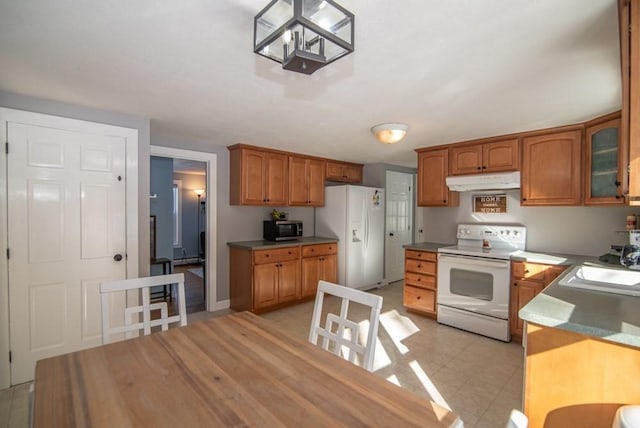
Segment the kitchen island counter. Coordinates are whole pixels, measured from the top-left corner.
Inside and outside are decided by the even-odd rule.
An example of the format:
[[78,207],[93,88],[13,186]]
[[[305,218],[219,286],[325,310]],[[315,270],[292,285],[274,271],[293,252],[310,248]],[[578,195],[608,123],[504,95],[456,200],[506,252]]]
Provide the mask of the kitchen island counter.
[[[519,311],[519,316],[526,321],[547,327],[552,327],[625,345],[640,348],[640,297],[629,296],[597,291],[586,290],[565,286],[559,283],[570,270],[569,268]],[[522,252],[513,256],[512,260],[558,264],[573,266],[582,264],[613,269],[625,269],[621,266],[602,262],[596,257]]]

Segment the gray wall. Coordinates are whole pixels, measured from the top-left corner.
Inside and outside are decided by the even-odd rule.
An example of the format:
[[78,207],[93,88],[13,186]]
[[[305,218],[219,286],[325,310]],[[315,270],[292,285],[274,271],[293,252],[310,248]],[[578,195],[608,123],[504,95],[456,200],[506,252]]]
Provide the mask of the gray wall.
[[[640,213],[640,209],[629,207],[520,207],[520,190],[509,190],[504,192],[461,192],[460,197],[460,206],[456,208],[417,208],[422,211],[425,241],[448,243],[455,242],[456,224],[470,222],[520,223],[527,227],[527,249],[532,251],[561,253],[594,256],[598,256],[607,252],[611,244],[625,244],[628,240],[627,235],[620,232],[625,230],[626,215],[632,213]],[[481,214],[472,212],[472,196],[480,193],[507,193],[507,214]]]
[[[217,273],[216,277],[217,285],[217,301],[229,299],[229,263],[227,242],[253,240],[262,239],[262,221],[266,219],[273,207],[235,206],[229,205],[229,152],[225,146],[216,145],[214,141],[199,140],[172,136],[152,134],[151,139],[152,145],[177,148],[188,150],[215,153],[217,157],[217,175],[216,179],[217,201],[217,240],[216,244],[217,260]],[[304,221],[304,236],[310,236],[314,234],[313,229],[314,209],[303,207],[274,207],[289,213],[289,218]]]
[[[150,165],[150,192],[157,197],[149,199],[150,203],[150,215],[156,215],[156,258],[164,258],[173,259],[173,193],[172,189],[173,183],[173,159],[153,156],[152,155]],[[163,273],[159,267],[150,273],[155,274]]]
[[411,174],[417,174],[417,168],[411,168],[382,163],[376,163],[374,164],[368,164],[364,166],[363,173],[363,184],[366,186],[386,188],[386,171],[392,171]]
[[149,196],[149,159],[150,119],[119,113],[111,112],[89,107],[79,106],[61,102],[42,99],[0,91],[0,106],[8,108],[52,115],[130,128],[138,130],[138,164],[139,198],[138,210],[139,214],[138,224],[139,236],[139,276],[146,276],[149,272]]

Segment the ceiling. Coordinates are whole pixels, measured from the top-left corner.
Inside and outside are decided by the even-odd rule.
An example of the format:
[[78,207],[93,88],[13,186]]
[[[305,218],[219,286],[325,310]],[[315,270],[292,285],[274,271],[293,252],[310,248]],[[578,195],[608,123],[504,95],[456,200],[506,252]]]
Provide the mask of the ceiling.
[[[383,162],[397,165],[416,166],[415,148],[580,122],[621,108],[620,67],[616,0],[406,0],[399,2],[384,0],[347,0],[337,1],[355,15],[355,52],[308,76],[283,70],[279,64],[252,53],[253,17],[267,4],[268,0],[135,0],[0,0],[0,90],[150,118],[152,134],[192,138],[224,146],[243,143],[363,163]],[[369,129],[381,122],[404,122],[411,126],[403,142],[391,146],[376,142]]]

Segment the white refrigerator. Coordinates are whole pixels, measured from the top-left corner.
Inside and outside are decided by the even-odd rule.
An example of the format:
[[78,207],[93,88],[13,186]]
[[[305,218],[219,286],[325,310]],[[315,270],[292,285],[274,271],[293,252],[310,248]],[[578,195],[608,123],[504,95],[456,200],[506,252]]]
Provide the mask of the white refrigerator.
[[325,205],[316,209],[315,230],[315,236],[338,238],[338,283],[351,288],[368,289],[385,285],[383,274],[384,262],[384,228],[385,222],[384,189],[378,188],[349,185],[325,187]]

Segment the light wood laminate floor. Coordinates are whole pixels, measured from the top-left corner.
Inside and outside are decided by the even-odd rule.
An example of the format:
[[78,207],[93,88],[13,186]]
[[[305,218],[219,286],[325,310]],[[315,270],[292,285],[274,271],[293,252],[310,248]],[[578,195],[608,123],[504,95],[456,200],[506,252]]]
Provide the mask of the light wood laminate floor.
[[[379,339],[374,366],[375,374],[448,407],[461,416],[467,428],[491,428],[504,426],[511,408],[521,409],[522,393],[523,349],[519,344],[502,342],[439,324],[431,319],[405,311],[402,305],[402,282],[397,282],[372,292],[383,296],[384,301],[379,332]],[[0,427],[27,427],[28,383],[0,391]],[[313,309],[313,302],[298,305],[261,315],[276,322],[282,329],[306,340]],[[201,312],[188,315],[189,324],[201,319],[227,314],[229,309],[212,313]],[[360,312],[356,309],[357,316],[361,312],[363,322],[368,317],[364,308]],[[328,302],[327,307],[333,306]]]

